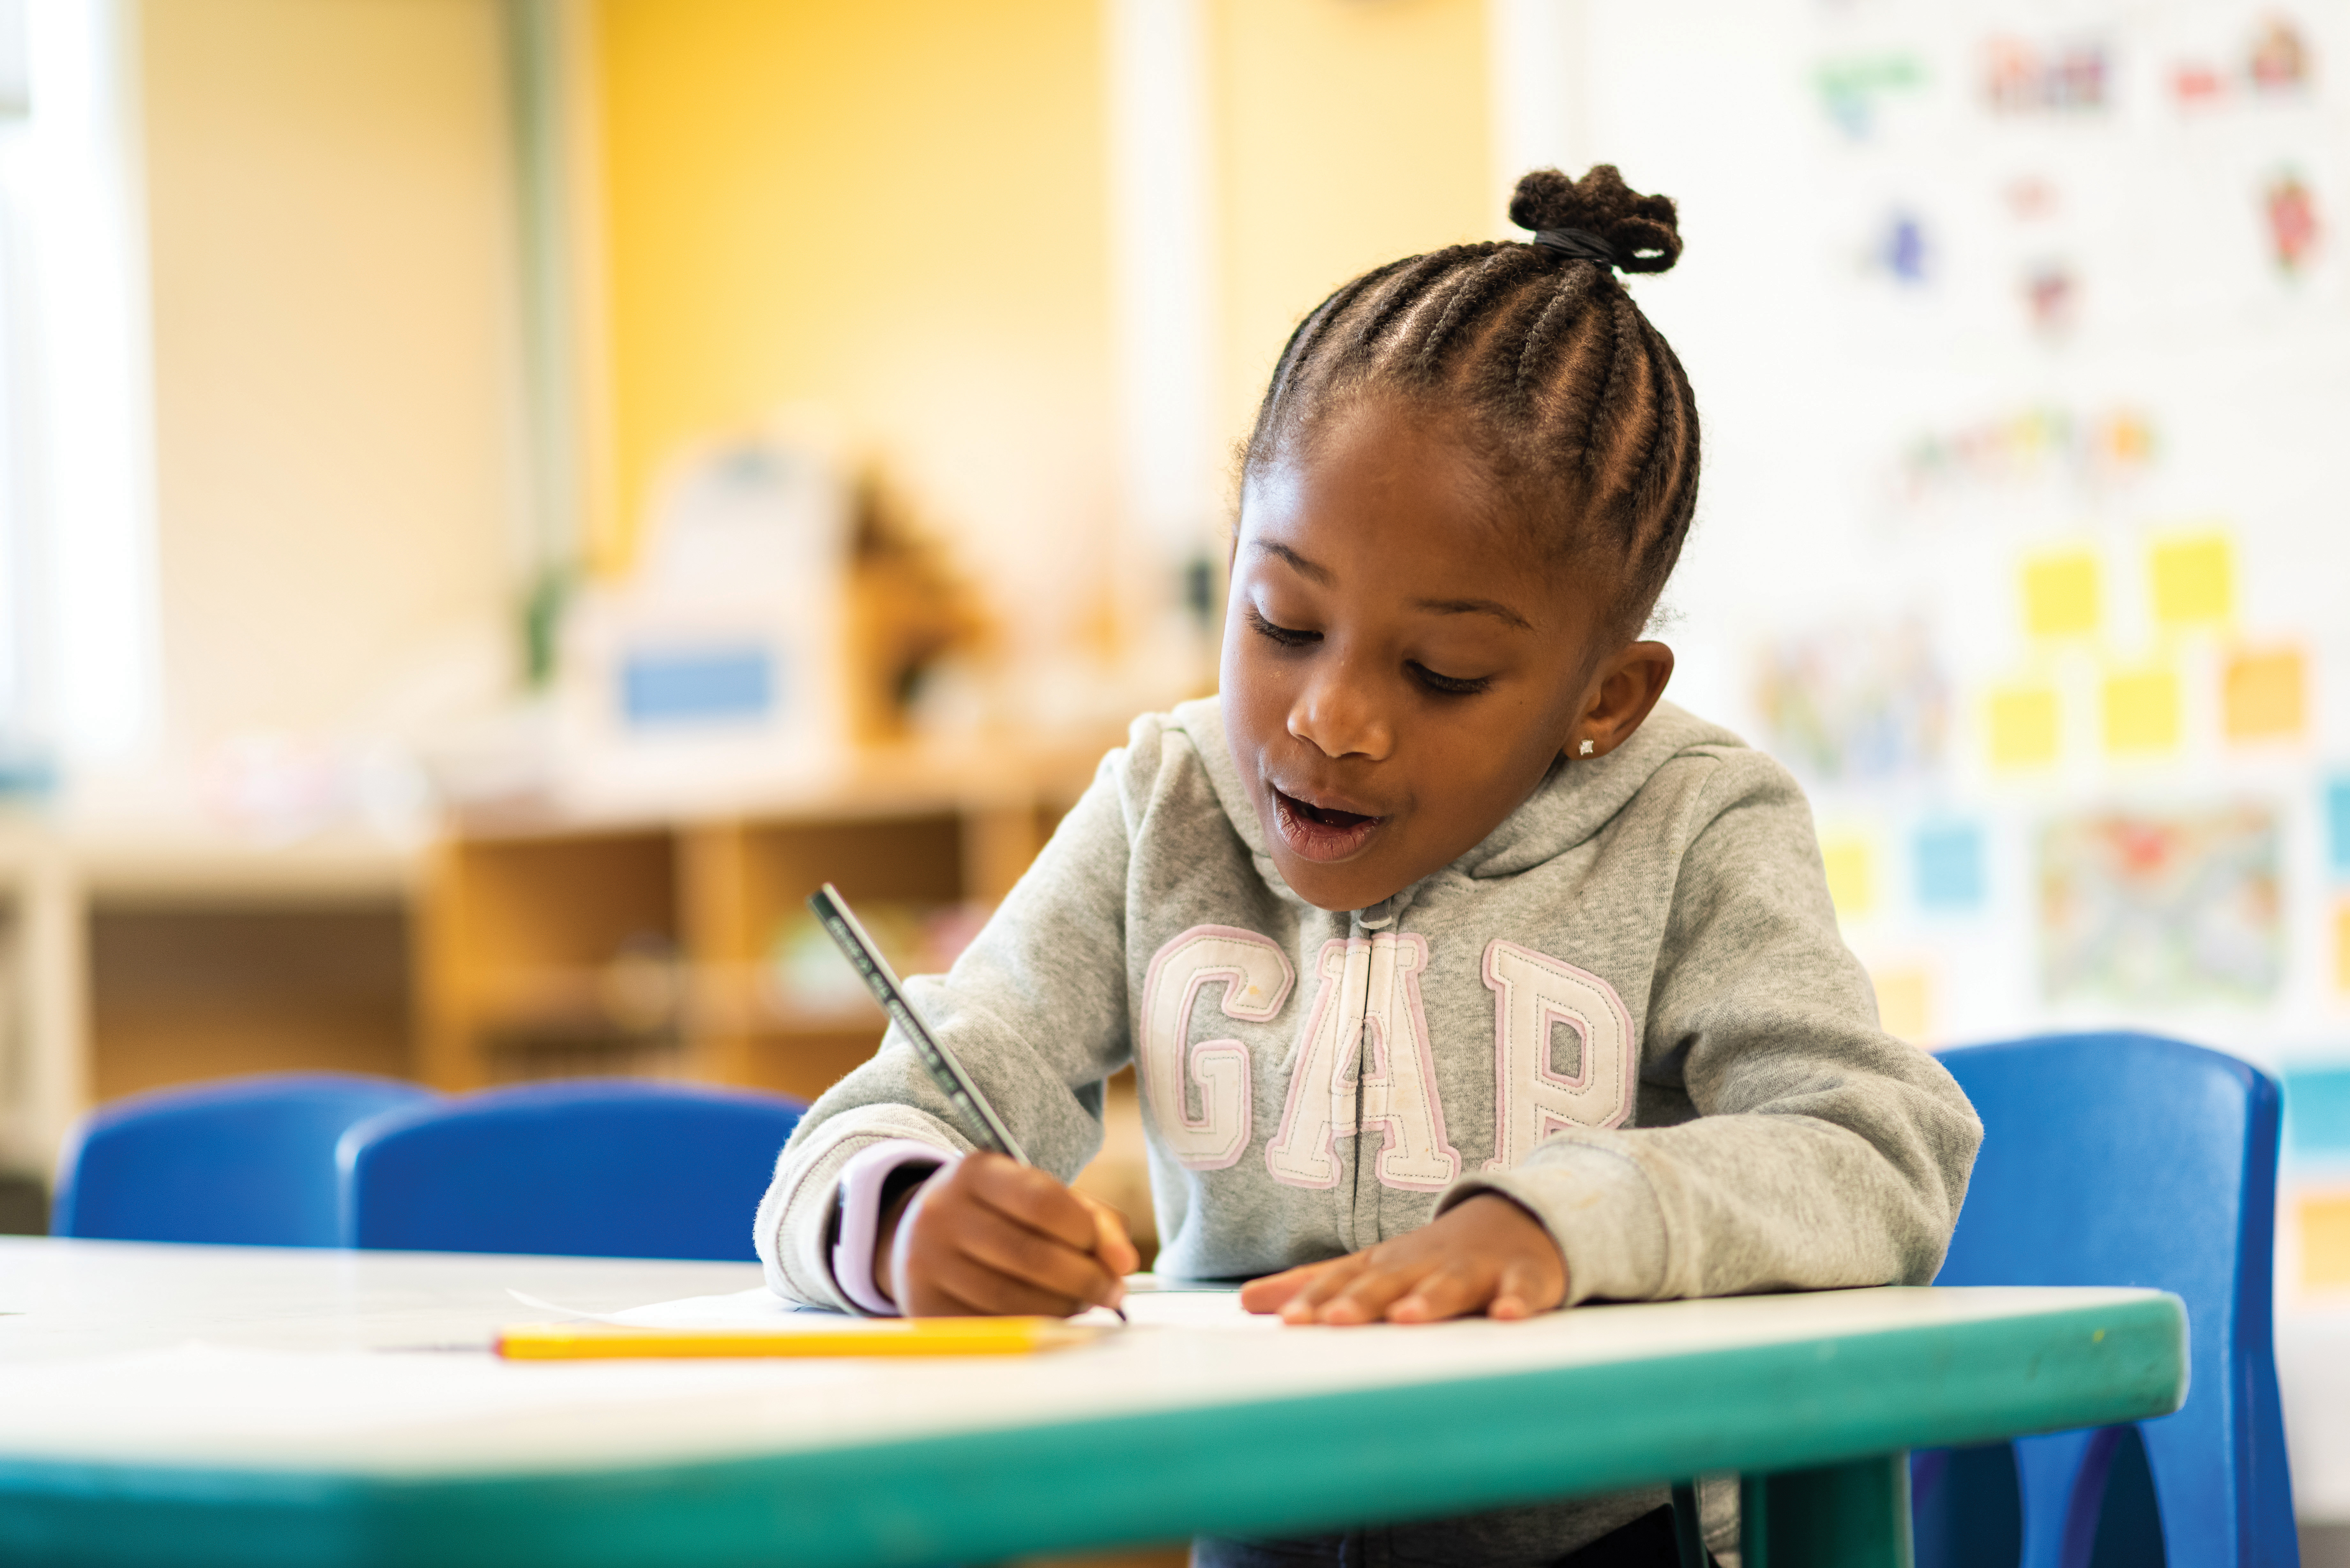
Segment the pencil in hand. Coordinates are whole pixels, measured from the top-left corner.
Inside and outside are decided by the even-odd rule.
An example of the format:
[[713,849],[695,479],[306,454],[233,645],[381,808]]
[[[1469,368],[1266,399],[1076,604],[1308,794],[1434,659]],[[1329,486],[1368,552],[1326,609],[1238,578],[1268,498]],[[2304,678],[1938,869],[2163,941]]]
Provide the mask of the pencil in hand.
[[[978,1147],[1035,1170],[1009,1128],[951,1049],[933,1033],[906,995],[891,966],[833,885],[827,882],[806,902],[894,1024],[900,1030]],[[1085,1205],[1096,1235],[1091,1251],[1115,1280],[1131,1269],[1114,1266],[1119,1248],[1139,1262],[1122,1225],[1107,1208],[1061,1187],[1060,1191]],[[1078,1241],[1024,1214],[1005,1216],[1011,1221],[1075,1247]],[[1129,1320],[1116,1300],[1106,1303],[1123,1323]]]

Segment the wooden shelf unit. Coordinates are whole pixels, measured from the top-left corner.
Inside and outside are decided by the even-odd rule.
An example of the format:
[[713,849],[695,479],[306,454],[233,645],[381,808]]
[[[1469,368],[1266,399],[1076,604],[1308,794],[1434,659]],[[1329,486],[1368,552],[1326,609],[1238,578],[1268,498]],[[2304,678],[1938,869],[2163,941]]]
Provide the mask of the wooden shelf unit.
[[[418,952],[423,1077],[445,1090],[591,1072],[639,1073],[770,1088],[811,1098],[870,1054],[883,1026],[879,1010],[863,1002],[812,1010],[778,994],[768,966],[775,933],[820,882],[834,881],[853,903],[993,904],[1011,888],[1089,778],[1094,753],[1061,764],[989,769],[986,793],[907,787],[904,773],[756,809],[674,822],[564,822],[458,831],[437,846],[427,867]],[[978,776],[941,769],[932,778]]]
[[328,1069],[407,1075],[415,1073],[410,916],[417,883],[415,853],[365,834],[334,832],[293,844],[241,842],[208,826],[172,819],[78,818],[54,812],[0,812],[0,1175],[46,1182],[73,1124],[95,1104],[141,1091],[240,1073]]
[[[1060,747],[867,754],[824,785],[687,814],[461,824],[421,852],[364,839],[324,838],[294,846],[233,845],[191,831],[78,835],[45,820],[0,817],[0,1178],[45,1179],[72,1124],[95,1103],[146,1089],[244,1072],[331,1069],[413,1076],[452,1092],[529,1078],[637,1073],[766,1087],[811,1098],[870,1054],[883,1031],[880,1011],[859,999],[814,1011],[776,994],[768,952],[778,926],[818,881],[834,880],[853,901],[994,902],[1024,872],[1118,735]],[[1105,1150],[1077,1184],[1126,1211],[1148,1258],[1155,1248],[1139,1110],[1129,1072],[1110,1083]],[[31,1213],[38,1187],[19,1179],[0,1199]]]
[[336,1070],[404,1076],[412,1069],[408,910],[395,896],[257,901],[93,898],[82,915],[86,961],[87,1092],[94,1101],[204,1079],[254,1072]]
[[[766,1088],[812,1099],[873,1053],[884,1027],[880,1010],[861,1000],[816,1012],[777,995],[769,961],[775,931],[820,882],[834,881],[853,904],[995,902],[1010,890],[1088,782],[1109,737],[1097,745],[1016,757],[868,758],[854,778],[791,798],[666,822],[616,819],[463,826],[433,847],[424,872],[416,944],[421,1075],[451,1092],[528,1078],[604,1073],[646,1074]],[[1158,1247],[1139,1106],[1130,1069],[1108,1085],[1105,1148],[1076,1185],[1124,1211],[1147,1264]]]

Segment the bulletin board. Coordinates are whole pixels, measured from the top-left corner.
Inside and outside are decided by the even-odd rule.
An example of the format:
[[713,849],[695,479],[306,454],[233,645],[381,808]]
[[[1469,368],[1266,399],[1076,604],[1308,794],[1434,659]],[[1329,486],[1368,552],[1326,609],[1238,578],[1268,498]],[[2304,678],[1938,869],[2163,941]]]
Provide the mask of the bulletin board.
[[1688,249],[1680,269],[1632,286],[1685,360],[1699,395],[1709,451],[1699,520],[1659,632],[1682,656],[1673,695],[1770,749],[1800,774],[1813,799],[1838,909],[1894,1031],[1933,1044],[2068,1027],[2137,1024],[2216,1044],[2271,1064],[2350,1060],[2350,339],[2340,233],[2350,9],[2340,4],[1911,4],[1905,0],[1600,0],[1590,8],[1591,145],[1635,183],[1679,199]]
[[1590,0],[1586,43],[1590,153],[1682,203],[1682,265],[1631,286],[1685,362],[1700,400],[1707,454],[1698,521],[1656,632],[1680,655],[1671,696],[1773,752],[1806,785],[1846,938],[1870,970],[1886,1027],[1931,1047],[2067,1029],[2146,1028],[2237,1053],[2279,1074],[2286,1091],[2276,1323],[2297,1505],[2305,1518],[2350,1520],[2350,293],[2345,284],[2350,0],[1926,4],[1914,0]]

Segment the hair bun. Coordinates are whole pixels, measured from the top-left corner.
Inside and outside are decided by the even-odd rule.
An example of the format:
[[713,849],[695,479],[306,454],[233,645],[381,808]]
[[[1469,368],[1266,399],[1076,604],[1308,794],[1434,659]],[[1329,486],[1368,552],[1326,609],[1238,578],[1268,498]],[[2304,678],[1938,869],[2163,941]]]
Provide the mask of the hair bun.
[[1616,254],[1616,265],[1625,272],[1660,273],[1671,269],[1682,250],[1675,204],[1669,196],[1638,194],[1627,187],[1616,165],[1595,164],[1581,180],[1571,179],[1556,169],[1537,170],[1523,176],[1515,187],[1508,214],[1515,225],[1534,231],[1579,229],[1604,239]]

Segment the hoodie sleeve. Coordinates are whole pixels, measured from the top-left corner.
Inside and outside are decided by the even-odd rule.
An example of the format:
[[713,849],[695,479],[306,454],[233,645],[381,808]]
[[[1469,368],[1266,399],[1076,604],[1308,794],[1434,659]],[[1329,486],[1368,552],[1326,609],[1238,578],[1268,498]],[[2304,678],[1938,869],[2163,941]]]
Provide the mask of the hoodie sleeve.
[[1517,1169],[1462,1185],[1446,1205],[1482,1189],[1502,1191],[1538,1216],[1560,1244],[1569,1268],[1571,1299],[1676,1299],[1775,1290],[1929,1282],[1938,1270],[1960,1210],[1981,1127],[1956,1083],[1931,1055],[1881,1031],[1867,975],[1839,937],[1809,810],[1793,778],[1761,753],[1722,748],[1696,791],[1643,1031],[1644,1078],[1684,1087],[1696,1117],[1675,1125],[1631,1129],[1568,1129],[1547,1138]]
[[[1102,1137],[1103,1080],[1130,1056],[1125,981],[1126,891],[1132,802],[1156,770],[1161,740],[1154,721],[1139,722],[1128,747],[1108,753],[1086,793],[949,975],[909,978],[909,997],[990,1098],[1032,1161],[1066,1181],[1098,1151]],[[785,1145],[754,1221],[754,1243],[772,1290],[800,1302],[847,1311],[857,1310],[830,1268],[841,1172],[862,1149],[905,1138],[959,1152],[973,1147],[909,1044],[893,1026],[870,1061],[848,1074],[816,1102]]]

